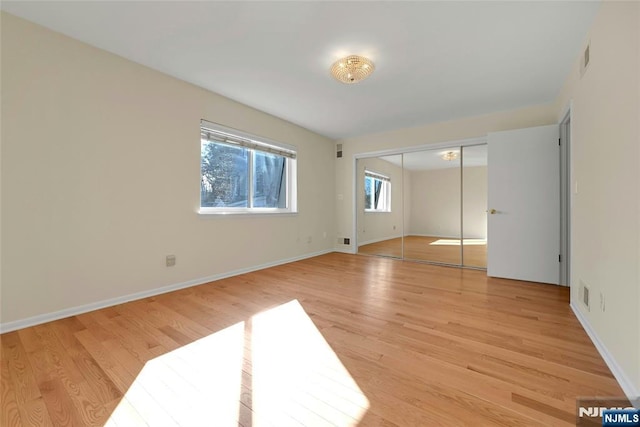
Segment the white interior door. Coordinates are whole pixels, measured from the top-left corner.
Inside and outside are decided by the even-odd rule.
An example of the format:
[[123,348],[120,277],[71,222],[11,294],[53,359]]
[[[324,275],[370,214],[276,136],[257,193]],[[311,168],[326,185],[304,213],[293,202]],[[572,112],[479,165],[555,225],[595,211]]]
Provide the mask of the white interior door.
[[489,276],[557,284],[559,280],[560,229],[559,180],[559,125],[539,127],[492,133],[488,135],[488,255],[487,272]]

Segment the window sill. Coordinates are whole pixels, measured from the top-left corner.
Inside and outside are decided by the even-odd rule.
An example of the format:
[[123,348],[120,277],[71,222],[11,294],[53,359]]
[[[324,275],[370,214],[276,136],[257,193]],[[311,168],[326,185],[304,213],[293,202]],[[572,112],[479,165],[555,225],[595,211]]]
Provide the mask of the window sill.
[[373,210],[365,210],[365,214],[388,214],[392,213],[391,211]]
[[197,211],[198,215],[207,216],[229,217],[240,216],[294,216],[298,214],[298,211],[284,210],[273,209],[257,210],[244,210],[240,209],[236,210],[220,210],[208,208],[201,208]]

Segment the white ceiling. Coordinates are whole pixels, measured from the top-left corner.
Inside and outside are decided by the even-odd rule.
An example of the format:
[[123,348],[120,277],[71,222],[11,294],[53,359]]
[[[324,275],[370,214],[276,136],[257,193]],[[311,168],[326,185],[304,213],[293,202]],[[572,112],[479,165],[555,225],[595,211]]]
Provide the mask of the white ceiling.
[[[372,2],[316,2],[122,1],[116,2],[2,1],[3,10],[287,120],[331,138],[354,136],[550,102],[555,98],[581,48],[599,3],[579,1]],[[338,58],[353,53],[367,56],[374,61],[377,70],[369,79],[355,85],[344,85],[333,80],[328,73],[329,66]]]

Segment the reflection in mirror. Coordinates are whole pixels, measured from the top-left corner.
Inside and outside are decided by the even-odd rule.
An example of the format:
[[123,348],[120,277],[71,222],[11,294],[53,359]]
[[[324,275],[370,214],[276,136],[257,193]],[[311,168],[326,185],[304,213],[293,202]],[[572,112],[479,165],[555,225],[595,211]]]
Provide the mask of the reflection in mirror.
[[398,258],[402,258],[403,214],[402,204],[403,200],[403,180],[402,155],[396,155],[357,159],[357,205],[358,253],[372,255],[377,255]]
[[487,262],[487,144],[483,145],[462,147],[463,182],[463,265],[471,267],[486,268]]
[[461,234],[460,217],[460,148],[429,150],[404,154],[404,167],[408,174],[411,186],[407,203],[409,211],[404,242],[404,257],[408,259],[455,265],[461,265],[461,257],[460,238]]

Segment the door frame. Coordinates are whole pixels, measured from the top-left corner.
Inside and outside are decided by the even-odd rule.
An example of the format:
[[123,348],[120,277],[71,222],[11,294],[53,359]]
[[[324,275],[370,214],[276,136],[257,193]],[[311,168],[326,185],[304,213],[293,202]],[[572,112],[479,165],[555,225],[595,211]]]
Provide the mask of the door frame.
[[570,102],[566,109],[562,119],[559,125],[560,129],[559,133],[560,137],[559,145],[560,155],[560,254],[561,258],[559,284],[563,286],[571,287],[571,236],[572,232],[571,225],[571,210],[573,202],[573,195],[571,185],[573,175],[571,154],[572,122],[571,112],[572,108],[572,103]]

